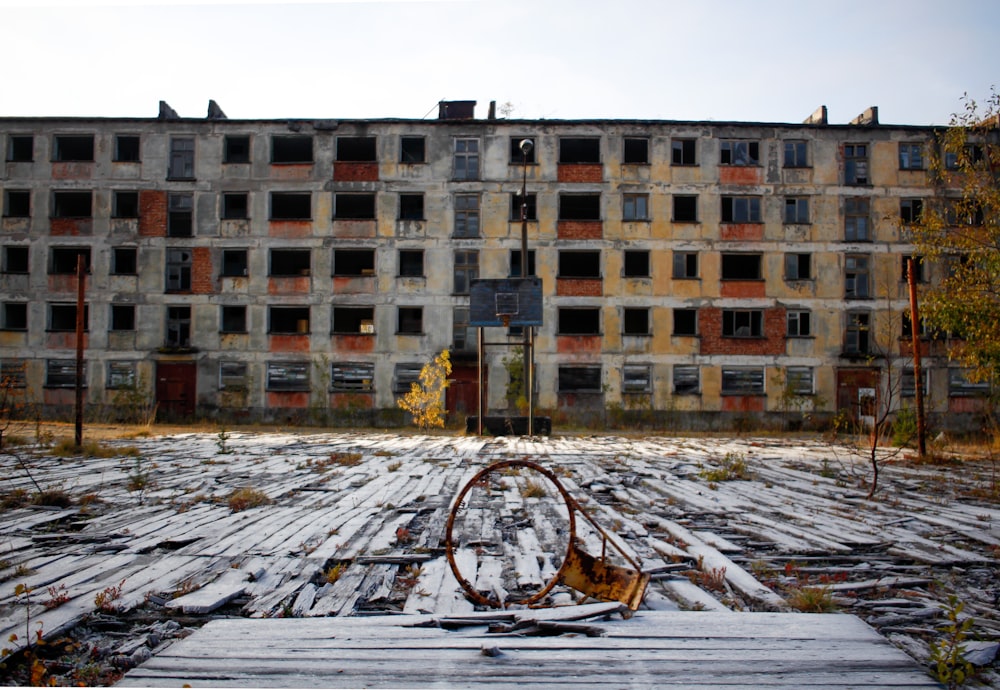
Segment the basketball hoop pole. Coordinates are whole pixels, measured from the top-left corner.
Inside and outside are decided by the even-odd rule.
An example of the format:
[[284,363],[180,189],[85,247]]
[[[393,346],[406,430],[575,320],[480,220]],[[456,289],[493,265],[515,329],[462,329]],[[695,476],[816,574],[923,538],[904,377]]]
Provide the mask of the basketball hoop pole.
[[[533,148],[533,142],[529,139],[524,139],[518,144],[522,154],[522,167],[523,171],[521,197],[521,240],[520,273],[522,279],[526,279],[528,275],[527,208],[526,186],[527,164],[527,156]],[[527,430],[528,436],[533,436],[534,400],[533,389],[533,326],[523,326],[524,332],[523,360],[524,380],[528,405],[528,411]]]

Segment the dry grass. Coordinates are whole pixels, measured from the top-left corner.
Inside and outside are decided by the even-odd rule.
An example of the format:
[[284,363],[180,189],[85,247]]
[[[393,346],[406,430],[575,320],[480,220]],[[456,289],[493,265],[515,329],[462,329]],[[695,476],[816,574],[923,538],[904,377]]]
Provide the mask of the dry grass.
[[236,490],[230,494],[227,500],[229,508],[234,512],[239,512],[247,509],[271,504],[273,501],[263,492],[251,487],[245,487]]

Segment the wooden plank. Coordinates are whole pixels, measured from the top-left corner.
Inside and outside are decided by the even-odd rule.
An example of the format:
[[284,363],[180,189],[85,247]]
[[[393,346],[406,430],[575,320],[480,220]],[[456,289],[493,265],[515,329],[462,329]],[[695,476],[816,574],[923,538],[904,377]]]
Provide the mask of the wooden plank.
[[204,614],[213,611],[245,593],[247,581],[247,573],[240,570],[229,570],[220,577],[195,591],[168,602],[166,608],[179,609],[188,614]]

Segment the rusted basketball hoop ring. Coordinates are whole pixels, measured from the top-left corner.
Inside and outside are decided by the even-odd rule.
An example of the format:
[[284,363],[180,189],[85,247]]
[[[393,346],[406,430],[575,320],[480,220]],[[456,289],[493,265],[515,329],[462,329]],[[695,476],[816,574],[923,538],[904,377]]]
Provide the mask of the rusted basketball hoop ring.
[[473,476],[458,495],[448,518],[446,532],[446,553],[448,562],[457,581],[474,602],[492,608],[500,608],[506,606],[503,602],[483,596],[461,573],[454,556],[454,546],[452,536],[455,519],[467,494],[491,473],[513,467],[524,467],[535,471],[546,477],[557,489],[565,502],[568,514],[569,530],[566,553],[558,570],[542,589],[528,598],[517,602],[521,605],[530,606],[545,597],[559,581],[568,565],[576,533],[575,510],[578,505],[561,484],[554,473],[536,463],[525,460],[508,460],[495,463],[485,468]]

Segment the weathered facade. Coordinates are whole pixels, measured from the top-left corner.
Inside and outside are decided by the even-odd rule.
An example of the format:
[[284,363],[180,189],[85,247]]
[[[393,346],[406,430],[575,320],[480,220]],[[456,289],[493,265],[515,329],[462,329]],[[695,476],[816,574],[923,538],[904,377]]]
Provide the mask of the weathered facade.
[[[26,399],[65,413],[73,403],[78,255],[86,262],[86,403],[99,410],[134,385],[148,386],[164,415],[328,422],[399,420],[394,401],[438,350],[451,347],[455,369],[448,409],[476,414],[477,332],[469,326],[469,281],[520,274],[521,186],[526,186],[530,268],[544,283],[544,321],[535,338],[537,406],[555,418],[602,419],[609,412],[702,427],[787,415],[867,414],[865,396],[890,361],[902,385],[894,405],[907,404],[913,385],[907,346],[906,225],[940,189],[926,171],[934,136],[928,127],[880,125],[874,108],[849,125],[829,125],[823,108],[802,124],[597,120],[573,121],[474,119],[470,102],[443,103],[437,120],[229,120],[213,102],[205,119],[180,118],[165,103],[152,119],[0,118],[4,144],[0,368],[24,383]],[[924,341],[928,408],[938,413],[974,412],[977,392],[944,357],[944,343]],[[505,410],[508,370],[502,360],[520,351],[491,345],[486,351],[488,409]],[[521,333],[490,327],[486,342],[520,344]],[[525,160],[517,144],[527,137],[535,146]]]

